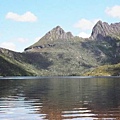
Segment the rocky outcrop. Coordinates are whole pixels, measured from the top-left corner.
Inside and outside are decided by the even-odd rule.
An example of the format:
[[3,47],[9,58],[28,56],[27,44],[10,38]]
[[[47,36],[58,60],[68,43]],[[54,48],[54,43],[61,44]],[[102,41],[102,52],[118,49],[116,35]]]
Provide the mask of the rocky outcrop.
[[52,42],[59,40],[70,40],[74,38],[74,37],[71,32],[66,32],[59,26],[58,26],[54,28],[43,36],[39,41],[29,47],[24,50],[25,51],[29,51],[35,49],[41,49],[46,48],[53,47],[56,45]]
[[48,40],[52,40],[51,41],[53,40],[62,39],[69,39],[73,38],[73,36],[71,32],[66,32],[59,26],[56,27],[52,29],[52,30],[45,34],[45,37],[44,35],[42,39]]
[[112,24],[109,25],[108,23],[100,21],[99,20],[93,28],[90,39],[95,40],[101,40],[108,36],[114,37],[115,36],[120,36],[120,23],[116,23]]

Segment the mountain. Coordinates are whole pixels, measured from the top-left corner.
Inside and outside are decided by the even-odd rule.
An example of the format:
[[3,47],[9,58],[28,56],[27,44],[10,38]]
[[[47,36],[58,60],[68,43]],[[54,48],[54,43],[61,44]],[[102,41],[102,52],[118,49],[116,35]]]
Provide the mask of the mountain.
[[113,23],[109,25],[108,23],[100,21],[99,20],[93,28],[92,33],[90,39],[97,40],[102,40],[106,38],[107,36],[114,37],[120,37],[120,23],[114,23],[113,25]]
[[[84,48],[85,44],[82,42],[85,40],[79,37],[73,36],[71,32],[66,32],[59,26],[57,26],[43,36],[39,41],[25,49],[25,52],[23,53],[29,54],[27,53],[37,54],[45,57],[48,61],[52,63],[53,64],[49,65],[45,70],[43,67],[42,71],[44,72],[48,71],[47,75],[79,75],[87,68],[93,67],[97,66],[100,62],[97,62],[97,61],[94,54],[90,54],[93,52],[89,49]],[[36,61],[33,57],[32,59],[34,60],[32,64],[36,63]],[[43,61],[38,61],[41,62],[44,64],[47,64]],[[40,68],[38,63],[37,66],[37,67],[41,69],[41,66]],[[88,58],[89,56],[89,60]]]
[[53,43],[53,41],[62,40],[68,40],[73,39],[74,36],[73,36],[71,32],[66,32],[59,26],[58,26],[54,28],[43,36],[39,41],[29,47],[24,50],[27,51],[29,50],[30,52],[30,50],[43,48],[52,47],[56,45],[51,43]]
[[22,58],[23,54],[15,52],[2,48],[0,48],[0,76],[33,76],[35,73],[28,70],[28,65],[25,64],[27,63],[24,63]]
[[65,76],[82,75],[88,71],[95,69],[97,67],[105,65],[111,65],[120,63],[120,23],[109,24],[105,22],[100,21],[99,20],[93,28],[90,38],[84,39],[77,36],[73,36],[71,32],[67,32],[63,30],[60,26],[56,26],[56,27],[49,31],[37,42],[30,46],[26,48],[25,48],[24,52],[20,53],[0,48],[0,76],[23,75],[45,76]]

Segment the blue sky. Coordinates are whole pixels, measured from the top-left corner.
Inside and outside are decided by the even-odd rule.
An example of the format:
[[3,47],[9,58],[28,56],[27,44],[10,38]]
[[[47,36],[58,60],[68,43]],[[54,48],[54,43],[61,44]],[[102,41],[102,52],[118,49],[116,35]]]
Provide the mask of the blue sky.
[[40,36],[41,37],[50,30],[58,25],[62,27],[66,32],[71,31],[75,36],[88,37],[92,31],[92,27],[95,25],[98,20],[102,20],[104,22],[112,23],[119,22],[120,20],[120,1],[118,0],[66,0],[0,0],[0,47],[3,47],[12,50],[20,52],[24,51],[24,49],[39,40]]

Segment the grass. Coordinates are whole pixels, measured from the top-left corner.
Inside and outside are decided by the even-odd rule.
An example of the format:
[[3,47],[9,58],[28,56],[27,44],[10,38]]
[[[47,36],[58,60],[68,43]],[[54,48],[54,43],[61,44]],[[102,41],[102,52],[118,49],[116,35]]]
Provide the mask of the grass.
[[0,67],[0,76],[30,76],[35,75],[33,73],[24,69],[25,68],[20,65],[16,63],[18,62],[14,63],[12,62],[14,61],[7,59],[9,58],[6,59],[5,57],[1,56],[0,57],[0,64],[1,62]]
[[119,76],[120,74],[120,63],[118,64],[110,65],[106,65],[98,67],[90,71],[83,74],[85,76]]

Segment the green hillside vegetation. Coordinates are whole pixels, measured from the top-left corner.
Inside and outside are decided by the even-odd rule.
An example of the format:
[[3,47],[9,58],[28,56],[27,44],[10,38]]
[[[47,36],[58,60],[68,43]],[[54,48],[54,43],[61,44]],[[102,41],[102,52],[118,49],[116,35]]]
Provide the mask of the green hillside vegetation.
[[1,48],[0,51],[0,76],[33,76],[37,75],[37,71],[34,67],[34,66],[23,61],[26,59],[22,53],[19,53],[15,52],[5,49]]
[[[45,69],[42,69],[43,75],[45,74],[48,75],[73,75],[71,76],[75,75],[77,76],[82,75],[82,74],[90,69],[106,64],[115,64],[120,62],[120,57],[119,50],[120,40],[115,38],[107,37],[103,40],[98,41],[86,39],[82,39],[78,37],[73,38],[75,39],[69,40],[62,40],[64,41],[59,40],[51,41],[47,44],[54,44],[54,46],[40,49],[33,49],[31,52],[36,53],[34,52],[38,52],[52,62],[52,63],[45,72]],[[114,75],[111,73],[112,74],[107,74],[105,73],[107,72],[103,71],[104,74],[99,74],[102,75]],[[28,53],[30,53],[29,52],[25,52]]]
[[[58,75],[62,76],[67,75],[65,76],[77,75],[81,75],[83,71],[92,67],[93,67],[97,66],[97,62],[93,54],[92,56],[91,53],[80,44],[82,44],[81,40],[71,41],[66,41],[66,40],[61,42],[61,40],[57,40],[53,43],[57,45],[56,46],[42,49],[34,49],[34,51],[28,52],[19,53],[8,51],[3,50],[3,53],[1,54],[5,61],[6,59],[7,61],[7,62],[11,63],[16,66],[21,68],[27,72],[24,72],[25,75],[29,75],[25,73],[28,72],[29,72],[33,75],[46,76],[58,76]],[[14,74],[10,74],[9,71],[7,75],[24,75],[22,74],[16,74],[16,71]],[[1,73],[2,76],[5,76],[6,74]],[[7,68],[7,66],[4,67]],[[88,58],[89,56],[89,60]]]
[[[100,65],[101,65],[101,56],[97,56],[95,55],[99,52],[97,48],[94,44],[88,44],[88,43],[86,42],[90,40],[80,38],[78,37],[74,37],[73,39],[65,40],[64,39],[62,40],[60,39],[52,41],[47,41],[46,46],[47,47],[41,48],[37,48],[31,49],[25,52],[26,54],[30,53],[35,54],[39,54],[46,58],[51,64],[47,67],[49,68],[44,69],[44,68],[40,71],[43,72],[43,75],[68,75],[66,76],[80,75],[85,71],[87,70],[85,69],[89,69],[92,67],[96,67]],[[43,61],[39,61],[39,62],[43,62],[43,64],[46,64],[44,60]],[[34,64],[36,60],[33,57],[34,62],[32,63]],[[55,45],[53,46],[47,46],[48,44],[51,45]],[[39,42],[39,47],[41,45]],[[42,42],[42,40],[38,41],[41,42]],[[40,69],[42,68],[40,67],[39,67]],[[38,43],[36,43],[37,44],[38,46]],[[92,41],[90,42],[92,43]],[[34,45],[33,46],[34,48]]]
[[25,69],[24,68],[22,65],[18,64],[18,62],[13,61],[7,58],[7,59],[4,57],[0,55],[0,64],[1,62],[0,69],[0,76],[31,76],[35,75],[31,72]]
[[120,63],[118,64],[110,65],[106,65],[98,67],[90,71],[83,74],[83,76],[119,76],[120,74]]

